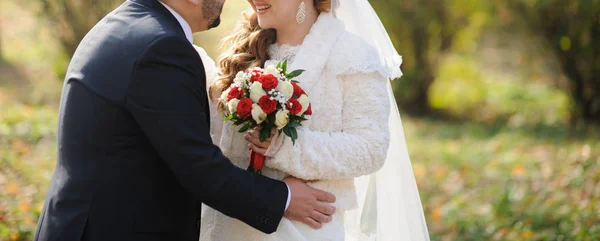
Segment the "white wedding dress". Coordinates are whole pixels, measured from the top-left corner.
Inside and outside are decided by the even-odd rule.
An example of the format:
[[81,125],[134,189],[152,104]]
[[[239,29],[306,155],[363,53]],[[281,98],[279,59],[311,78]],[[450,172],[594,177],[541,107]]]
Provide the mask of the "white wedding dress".
[[[283,218],[275,233],[268,235],[254,229],[238,220],[229,217],[207,206],[203,207],[200,241],[389,241],[399,240],[414,241],[425,241],[429,240],[417,189],[406,149],[401,123],[388,79],[389,74],[376,49],[358,36],[345,30],[344,24],[331,13],[322,13],[300,46],[274,45],[269,48],[270,59],[267,65],[286,60],[290,61],[289,69],[302,69],[307,70],[298,79],[311,100],[313,115],[298,130],[298,140],[294,146],[286,136],[275,137],[268,151],[263,174],[274,179],[282,179],[290,175],[309,180],[320,180],[309,185],[333,193],[337,199],[335,205],[338,211],[333,217],[333,221],[323,225],[322,229],[314,230],[303,224]],[[224,120],[211,104],[211,135],[214,142],[233,163],[241,168],[247,168],[249,157],[248,144],[234,126]],[[215,76],[214,64],[200,49],[207,71],[207,79]]]

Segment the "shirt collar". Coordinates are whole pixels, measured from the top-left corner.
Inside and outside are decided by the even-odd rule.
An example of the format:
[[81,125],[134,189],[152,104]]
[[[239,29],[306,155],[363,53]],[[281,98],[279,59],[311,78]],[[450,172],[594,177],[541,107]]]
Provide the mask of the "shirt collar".
[[192,30],[190,26],[184,18],[174,10],[170,7],[162,2],[163,1],[157,1],[160,3],[175,17],[181,26],[185,34],[185,35],[189,42],[193,44],[193,41]]

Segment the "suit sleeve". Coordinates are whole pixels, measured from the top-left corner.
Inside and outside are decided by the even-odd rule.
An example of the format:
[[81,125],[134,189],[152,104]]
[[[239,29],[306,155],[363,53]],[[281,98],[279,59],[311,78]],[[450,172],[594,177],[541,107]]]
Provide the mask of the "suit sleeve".
[[275,231],[283,215],[288,193],[286,185],[282,182],[251,174],[234,166],[211,141],[207,116],[207,96],[205,88],[205,79],[200,59],[190,44],[180,37],[162,37],[152,43],[143,55],[132,74],[132,82],[127,90],[126,105],[129,111],[158,153],[177,178],[179,182],[199,200],[225,214],[238,219],[263,232],[270,233]]

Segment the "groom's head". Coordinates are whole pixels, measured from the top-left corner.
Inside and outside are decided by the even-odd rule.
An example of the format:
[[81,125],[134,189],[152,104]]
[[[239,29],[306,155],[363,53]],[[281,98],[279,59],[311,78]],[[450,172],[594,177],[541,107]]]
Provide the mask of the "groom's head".
[[216,27],[220,24],[220,17],[224,4],[225,0],[160,0],[172,8],[186,20],[192,29],[193,32],[198,32],[207,30]]

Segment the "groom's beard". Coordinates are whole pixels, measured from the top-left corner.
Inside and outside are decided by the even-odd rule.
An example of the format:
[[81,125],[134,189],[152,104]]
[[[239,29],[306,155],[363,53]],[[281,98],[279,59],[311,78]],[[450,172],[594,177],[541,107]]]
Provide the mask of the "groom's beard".
[[220,16],[219,16],[208,26],[208,30],[209,29],[215,28],[219,26],[221,22]]
[[205,0],[203,4],[203,11],[205,19],[213,21],[208,25],[208,29],[214,28],[220,25],[221,20],[220,17],[223,7],[224,4],[219,4],[218,0]]

